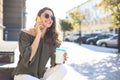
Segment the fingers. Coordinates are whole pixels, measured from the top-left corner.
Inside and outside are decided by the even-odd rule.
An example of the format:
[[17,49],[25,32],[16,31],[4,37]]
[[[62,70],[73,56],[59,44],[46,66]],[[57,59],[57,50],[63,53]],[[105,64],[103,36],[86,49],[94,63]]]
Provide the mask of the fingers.
[[34,28],[37,34],[41,34],[41,31],[40,26],[42,26],[42,24],[37,22],[37,24],[36,22]]
[[35,25],[35,27],[38,27],[44,25],[40,22],[36,22]]
[[64,55],[64,61],[67,61],[68,55],[67,57],[67,53],[64,53],[63,57]]
[[35,26],[40,28],[42,30],[44,27],[42,22],[36,22]]

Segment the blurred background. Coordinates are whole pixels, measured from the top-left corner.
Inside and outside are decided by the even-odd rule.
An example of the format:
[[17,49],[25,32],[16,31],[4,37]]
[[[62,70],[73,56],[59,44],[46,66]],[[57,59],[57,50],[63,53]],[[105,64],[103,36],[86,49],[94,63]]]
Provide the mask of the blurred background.
[[34,26],[36,16],[39,10],[44,7],[50,7],[54,11],[57,22],[57,25],[61,32],[63,42],[67,42],[74,43],[82,47],[99,52],[103,52],[107,53],[109,52],[115,54],[119,54],[120,52],[120,0],[0,0],[0,65],[1,69],[6,67],[6,69],[10,67],[10,66],[13,68],[17,65],[11,65],[9,64],[14,63],[18,60],[18,55],[15,54],[16,50],[17,48],[18,50],[18,42],[20,30],[23,28],[30,28]]

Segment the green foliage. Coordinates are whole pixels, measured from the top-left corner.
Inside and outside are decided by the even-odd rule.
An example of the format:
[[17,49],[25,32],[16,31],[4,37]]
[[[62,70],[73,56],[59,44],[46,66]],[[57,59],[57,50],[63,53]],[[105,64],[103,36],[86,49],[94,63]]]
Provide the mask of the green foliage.
[[83,21],[81,20],[85,19],[85,16],[81,14],[78,10],[78,9],[75,10],[69,13],[69,16],[74,20],[74,24],[78,23],[79,25],[79,21]]
[[116,12],[118,11],[114,12],[114,14],[112,16],[112,21],[115,25],[120,26],[120,11]]
[[81,30],[79,28],[83,27],[81,25],[83,20],[85,20],[85,15],[81,14],[79,10],[77,9],[74,10],[70,12],[69,11],[69,15],[73,22],[72,21],[74,28],[74,30]]
[[61,19],[60,21],[61,29],[63,32],[68,31],[74,30],[73,29],[72,25],[68,20],[64,19]]
[[111,12],[112,14],[112,21],[114,25],[120,26],[120,0],[102,0],[100,4],[99,3],[100,7],[103,6],[106,10]]

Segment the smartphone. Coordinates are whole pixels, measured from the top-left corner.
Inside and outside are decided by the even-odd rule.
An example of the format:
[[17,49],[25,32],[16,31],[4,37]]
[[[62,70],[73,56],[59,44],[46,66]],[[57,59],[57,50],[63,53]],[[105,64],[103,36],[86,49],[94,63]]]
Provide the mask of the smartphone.
[[[36,22],[41,22],[41,18],[38,16],[37,15]],[[43,29],[44,27],[45,26],[40,26],[40,29]]]

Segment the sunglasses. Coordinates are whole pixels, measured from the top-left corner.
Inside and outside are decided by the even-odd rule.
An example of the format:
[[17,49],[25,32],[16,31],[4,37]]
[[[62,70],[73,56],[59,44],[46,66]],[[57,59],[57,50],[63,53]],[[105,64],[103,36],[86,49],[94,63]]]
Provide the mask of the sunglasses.
[[53,20],[56,18],[53,16],[51,16],[47,13],[45,13],[44,16],[47,20],[50,16],[52,21]]

